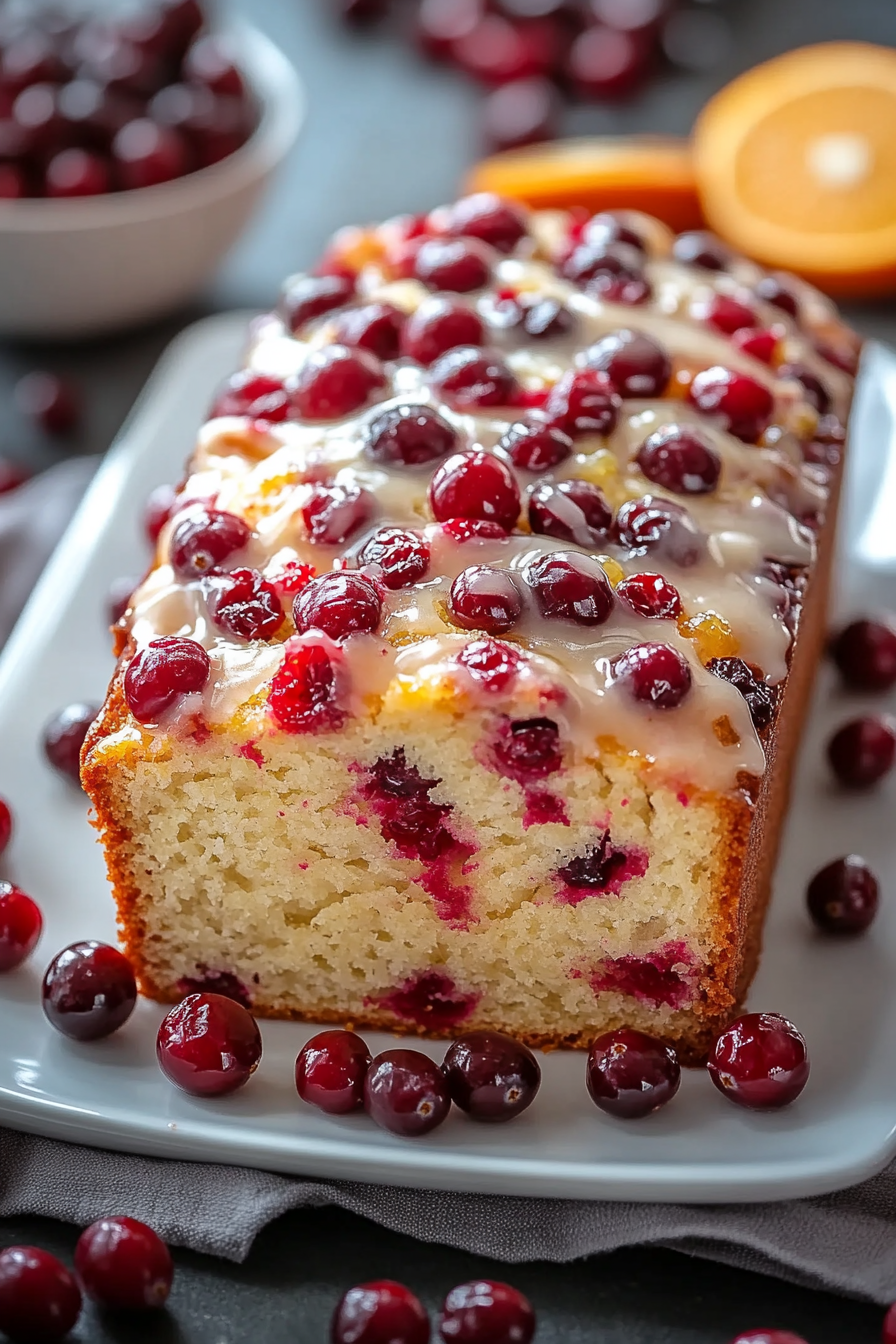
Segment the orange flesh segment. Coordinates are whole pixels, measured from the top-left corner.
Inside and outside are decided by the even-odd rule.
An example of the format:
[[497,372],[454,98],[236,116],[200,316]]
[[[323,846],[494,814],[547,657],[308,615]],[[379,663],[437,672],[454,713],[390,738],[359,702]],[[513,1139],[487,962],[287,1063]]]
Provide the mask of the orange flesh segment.
[[693,157],[704,209],[709,225],[737,248],[768,266],[798,272],[833,294],[860,296],[896,288],[896,51],[860,43],[828,43],[785,54],[737,78],[710,101],[696,123]]
[[636,209],[656,216],[676,232],[700,227],[703,221],[688,141],[667,137],[631,137],[573,139],[501,153],[477,163],[466,178],[465,191],[488,191],[523,202],[533,208],[545,209],[584,206],[592,212],[614,208]]

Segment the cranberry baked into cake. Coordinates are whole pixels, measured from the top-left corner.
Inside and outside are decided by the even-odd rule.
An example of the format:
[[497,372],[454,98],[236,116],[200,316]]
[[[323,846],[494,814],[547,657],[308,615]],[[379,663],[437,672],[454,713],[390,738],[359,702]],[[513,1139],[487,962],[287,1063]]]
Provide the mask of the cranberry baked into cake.
[[316,272],[287,282],[279,311],[253,325],[245,367],[220,392],[158,541],[155,562],[117,630],[120,662],[104,708],[84,746],[83,775],[106,851],[125,946],[147,995],[169,1002],[200,986],[234,994],[260,1014],[363,1024],[436,1035],[487,1025],[540,1045],[578,1045],[622,1022],[662,1036],[695,1061],[740,1004],[753,971],[796,741],[820,644],[840,460],[858,347],[826,299],[794,278],[769,275],[706,235],[673,235],[643,214],[535,213],[480,195],[427,215],[339,233]]

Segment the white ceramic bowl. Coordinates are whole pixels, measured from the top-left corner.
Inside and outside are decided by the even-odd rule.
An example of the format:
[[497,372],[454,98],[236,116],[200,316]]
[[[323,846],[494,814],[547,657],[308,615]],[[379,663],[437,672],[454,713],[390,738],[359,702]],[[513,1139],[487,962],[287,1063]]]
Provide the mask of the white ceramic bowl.
[[222,162],[167,183],[117,194],[67,200],[0,201],[0,336],[47,338],[92,335],[137,324],[173,310],[200,290],[244,229],[270,177],[295,140],[304,113],[304,97],[297,74],[278,48],[256,29],[242,25],[234,31],[244,73],[261,109],[258,127],[245,145]]

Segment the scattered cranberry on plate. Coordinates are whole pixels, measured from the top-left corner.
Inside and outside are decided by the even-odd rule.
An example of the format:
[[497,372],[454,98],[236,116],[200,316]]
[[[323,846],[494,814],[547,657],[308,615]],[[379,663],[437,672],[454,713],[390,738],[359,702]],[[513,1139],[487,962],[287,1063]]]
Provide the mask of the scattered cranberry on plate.
[[680,1083],[680,1067],[674,1050],[650,1035],[630,1028],[620,1028],[603,1034],[592,1043],[587,1056],[586,1081],[589,1093],[596,1106],[610,1115],[625,1119],[640,1118],[652,1113],[669,1102],[677,1093]]
[[123,954],[111,946],[95,941],[80,941],[72,944],[56,955],[45,973],[42,989],[42,1001],[45,1014],[52,1025],[63,1034],[77,1041],[93,1041],[109,1036],[123,1025],[131,1015],[136,1004],[137,990],[133,969]]
[[374,1058],[365,1078],[364,1101],[366,1111],[379,1126],[401,1136],[416,1137],[428,1133],[442,1123],[448,1114],[451,1104],[447,1081],[439,1066],[422,1052],[401,1048],[383,1052]]
[[72,1274],[55,1256],[37,1247],[17,1245],[0,1250],[0,1331],[16,1344],[51,1344],[67,1335],[78,1319],[82,1303],[81,1292]]
[[302,1100],[330,1114],[345,1114],[364,1109],[364,1081],[372,1060],[370,1052],[364,1040],[352,1031],[335,1029],[321,1032],[311,1038],[299,1052],[295,1066],[295,1079],[297,1091]]
[[34,900],[16,886],[0,879],[0,972],[6,972],[19,966],[32,952],[40,937],[43,924],[41,912]]
[[439,1322],[439,1330],[445,1344],[529,1344],[534,1334],[536,1321],[535,1314],[527,1298],[515,1288],[502,1282],[483,1280],[475,1280],[455,1286],[448,1294],[443,1304]]
[[807,902],[810,915],[818,928],[827,933],[839,935],[848,935],[864,932],[873,921],[878,908],[879,890],[877,879],[862,859],[856,855],[851,854],[827,864],[810,881],[807,892]]
[[44,727],[43,748],[48,762],[60,773],[75,783],[80,784],[80,755],[85,737],[99,711],[97,706],[81,703],[75,703],[58,712]]
[[333,1344],[428,1344],[430,1333],[428,1316],[418,1298],[404,1285],[390,1280],[377,1280],[352,1287],[343,1295],[333,1315],[330,1338]]
[[750,1013],[737,1019],[716,1040],[707,1068],[713,1083],[729,1100],[748,1109],[765,1110],[777,1109],[792,1103],[804,1089],[809,1075],[809,1058],[805,1040],[790,1020],[774,1013]]
[[163,1073],[175,1085],[194,1096],[217,1096],[231,1093],[244,1085],[256,1069],[262,1054],[261,1036],[256,1022],[247,1009],[233,1000],[215,993],[199,993],[190,995],[168,1012],[159,1029],[157,1041],[157,1058]]
[[442,1065],[451,1097],[457,1106],[473,1119],[485,1122],[503,1122],[514,1118],[528,1108],[534,1100],[541,1082],[541,1069],[533,1053],[522,1043],[497,1031],[481,1030],[467,1033],[454,1041],[449,1047]]
[[865,692],[883,692],[896,685],[896,628],[881,621],[863,619],[852,622],[839,632],[830,645],[831,656],[848,688]]
[[890,722],[882,718],[868,716],[855,719],[842,726],[830,739],[827,751],[829,762],[839,782],[847,788],[864,789],[873,786],[890,772],[896,758],[896,731]]
[[146,1224],[128,1216],[112,1216],[99,1219],[84,1230],[78,1240],[75,1252],[75,1269],[87,1295],[102,1305],[113,1309],[136,1310],[162,1306],[170,1294],[174,1270],[170,1253],[164,1241]]

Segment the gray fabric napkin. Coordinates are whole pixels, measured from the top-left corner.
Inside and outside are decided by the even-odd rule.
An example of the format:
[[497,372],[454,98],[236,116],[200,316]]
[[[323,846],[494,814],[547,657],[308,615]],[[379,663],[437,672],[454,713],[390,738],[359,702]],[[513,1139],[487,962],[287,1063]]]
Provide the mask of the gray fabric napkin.
[[[237,1260],[246,1257],[256,1234],[265,1224],[290,1209],[336,1204],[399,1232],[508,1261],[564,1261],[633,1244],[661,1245],[813,1286],[866,1297],[883,1304],[896,1300],[896,1166],[852,1189],[822,1197],[758,1205],[699,1206],[552,1200],[472,1195],[293,1178],[248,1169],[153,1159],[91,1149],[0,1129],[0,1216],[31,1214],[53,1216],[82,1226],[107,1212],[125,1213],[148,1222],[169,1242]],[[1,644],[96,465],[95,459],[76,459],[55,468],[14,493],[0,497],[0,640]]]

